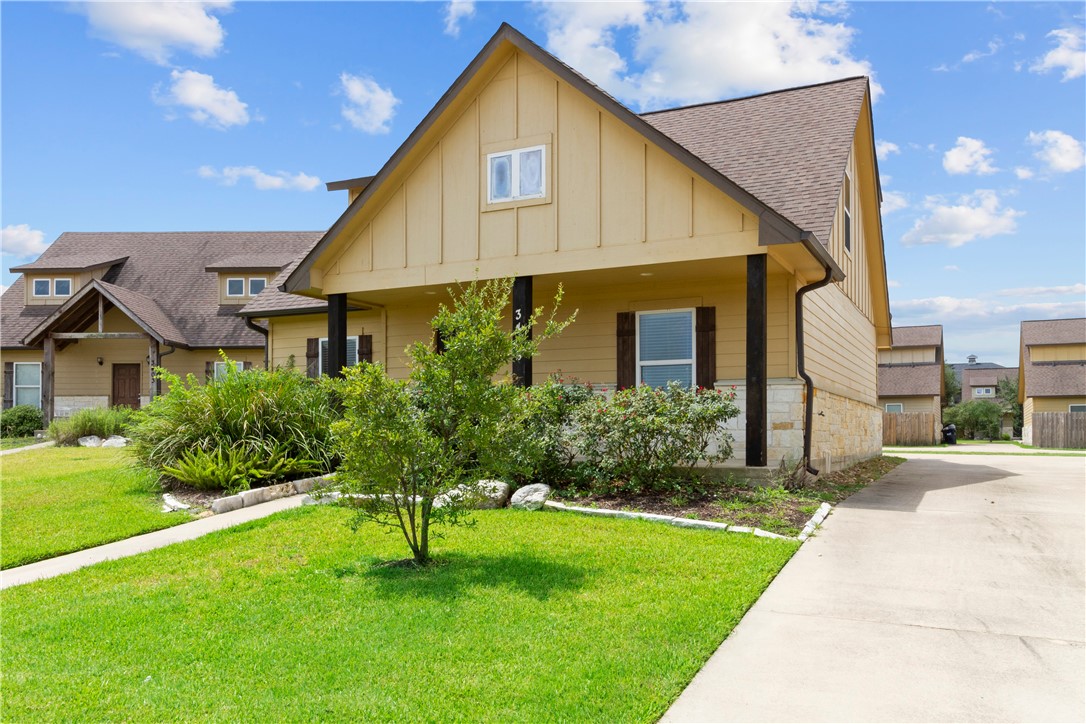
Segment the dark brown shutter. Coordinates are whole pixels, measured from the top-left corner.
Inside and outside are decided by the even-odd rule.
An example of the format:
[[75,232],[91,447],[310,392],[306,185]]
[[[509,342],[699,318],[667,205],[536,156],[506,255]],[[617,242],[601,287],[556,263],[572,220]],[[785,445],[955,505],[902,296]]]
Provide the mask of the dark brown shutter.
[[14,376],[13,362],[5,362],[3,365],[3,398],[2,409],[10,409],[13,405],[13,394],[14,388],[13,384]]
[[437,354],[444,354],[446,347],[442,333],[439,329],[434,329],[434,349]]
[[320,342],[319,338],[308,338],[306,342],[306,375],[310,378],[316,378],[320,375],[319,364],[319,356]]
[[636,312],[619,312],[617,316],[616,339],[617,387],[621,389],[636,386]]
[[704,388],[711,388],[715,385],[716,373],[716,346],[715,323],[715,307],[696,307],[696,386]]
[[214,361],[209,361],[205,363],[205,382],[209,382],[213,381],[214,377]]
[[252,369],[253,365],[254,364],[250,361],[244,361],[243,364],[243,370],[248,370]]
[[358,352],[358,361],[363,362],[372,363],[373,359],[372,339],[372,335],[359,335]]

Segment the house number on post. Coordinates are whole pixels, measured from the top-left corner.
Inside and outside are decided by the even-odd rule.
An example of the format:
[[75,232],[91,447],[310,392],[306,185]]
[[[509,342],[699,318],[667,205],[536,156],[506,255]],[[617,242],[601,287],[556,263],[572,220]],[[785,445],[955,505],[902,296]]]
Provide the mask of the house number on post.
[[[514,330],[525,326],[530,319],[532,306],[532,277],[515,277],[512,291],[513,325]],[[513,359],[512,367],[513,377],[516,384],[527,387],[531,385],[532,373],[532,358]],[[531,337],[531,328],[528,332],[529,340]]]

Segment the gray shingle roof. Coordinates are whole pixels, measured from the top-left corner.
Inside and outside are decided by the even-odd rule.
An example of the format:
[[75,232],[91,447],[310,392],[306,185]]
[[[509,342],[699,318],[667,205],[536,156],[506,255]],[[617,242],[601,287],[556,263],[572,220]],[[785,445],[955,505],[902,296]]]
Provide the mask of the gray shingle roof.
[[642,118],[800,227],[815,233],[823,245],[827,243],[868,81],[864,76],[770,93],[751,97],[643,114]]
[[301,261],[303,257],[298,257],[284,268],[265,288],[265,289],[241,309],[240,314],[247,317],[273,316],[286,313],[325,312],[327,308],[326,301],[280,291],[279,288]]
[[[164,328],[170,327],[192,347],[262,346],[264,337],[245,326],[237,305],[219,305],[218,274],[204,270],[207,265],[232,256],[259,257],[268,253],[280,258],[298,258],[321,237],[321,232],[304,232],[69,232],[61,235],[39,258],[39,262],[50,264],[56,259],[79,257],[102,259],[128,256],[127,260],[106,272],[102,281],[140,295],[142,299],[151,300],[168,322],[157,321]],[[57,310],[55,306],[24,306],[25,280],[21,277],[0,297],[0,344],[5,348],[20,348],[26,335]],[[158,314],[151,308],[140,306],[150,317]],[[142,301],[125,297],[139,306]]]
[[1086,318],[1073,318],[1071,319],[1041,320],[1028,320],[1021,323],[1022,342],[1026,345],[1075,344],[1086,344]]
[[941,325],[929,325],[925,326],[892,327],[892,347],[941,346],[943,341],[943,331]]
[[942,366],[937,364],[918,364],[914,365],[878,365],[877,394],[881,397],[916,396],[935,396],[941,394]]
[[89,249],[79,253],[69,253],[61,255],[50,255],[44,254],[35,261],[25,264],[10,268],[10,272],[37,271],[50,271],[65,272],[86,270],[111,265],[122,262],[127,258],[127,254],[118,255],[114,253],[101,253],[93,249]]
[[1086,360],[1059,362],[1032,362],[1029,347],[1043,345],[1086,344],[1086,318],[1022,321],[1021,327],[1024,367],[1024,397],[1039,397],[1086,396]]

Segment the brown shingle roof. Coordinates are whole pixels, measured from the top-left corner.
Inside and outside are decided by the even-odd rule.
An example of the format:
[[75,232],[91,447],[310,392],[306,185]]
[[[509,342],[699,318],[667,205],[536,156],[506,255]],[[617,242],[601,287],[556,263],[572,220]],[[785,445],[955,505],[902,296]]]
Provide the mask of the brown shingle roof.
[[919,364],[915,365],[878,365],[877,394],[881,397],[914,396],[935,396],[941,394],[942,368],[939,364]]
[[800,227],[813,232],[823,244],[827,243],[868,81],[866,77],[860,77],[739,99],[643,114],[641,117]]
[[[102,279],[106,283],[138,294],[154,303],[180,336],[192,347],[262,346],[264,337],[245,326],[237,305],[219,305],[218,274],[204,270],[207,265],[232,256],[258,256],[269,253],[279,257],[298,258],[321,237],[321,232],[100,232],[88,233],[68,232],[60,236],[39,258],[45,262],[79,255],[97,259],[129,257],[124,263],[109,269]],[[0,298],[0,347],[20,349],[24,337],[58,308],[47,306],[24,306],[25,280],[21,277]],[[144,308],[148,315],[155,316],[151,310]]]
[[1086,344],[1086,318],[1074,318],[1072,319],[1040,320],[1022,321],[1021,326],[1022,340],[1024,345],[1079,344]]
[[274,271],[278,272],[286,265],[293,261],[296,256],[289,253],[278,253],[270,251],[255,254],[233,255],[217,260],[204,266],[205,271]]
[[263,291],[241,309],[240,314],[247,317],[274,316],[287,313],[322,312],[328,310],[326,301],[280,291],[279,288],[301,261],[300,256],[288,265],[267,285]]
[[127,260],[127,254],[118,255],[114,253],[100,253],[91,249],[76,253],[69,253],[61,255],[49,255],[45,253],[35,261],[14,267],[9,270],[14,273],[26,271],[51,271],[62,272],[79,271],[117,264]]
[[1051,320],[1030,320],[1021,322],[1021,335],[1024,388],[1019,394],[1023,397],[1086,397],[1086,361],[1033,362],[1030,347],[1045,345],[1076,345],[1086,343],[1086,318]]
[[931,346],[941,346],[943,341],[943,331],[941,325],[929,325],[925,326],[892,327],[892,344],[893,348],[904,347]]
[[995,368],[978,367],[974,368],[967,367],[962,370],[961,391],[962,403],[974,399],[972,392],[973,387],[996,387],[1001,379],[1018,380],[1018,368],[1007,368],[1003,367]]

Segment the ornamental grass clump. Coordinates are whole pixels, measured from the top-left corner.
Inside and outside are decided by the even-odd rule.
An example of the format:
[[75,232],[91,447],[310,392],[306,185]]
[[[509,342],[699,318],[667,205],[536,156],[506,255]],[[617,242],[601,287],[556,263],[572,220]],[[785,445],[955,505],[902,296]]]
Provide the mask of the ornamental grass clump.
[[336,459],[331,443],[330,422],[337,416],[328,392],[315,381],[289,368],[267,371],[259,369],[239,370],[230,362],[221,378],[203,383],[193,374],[184,379],[159,367],[155,374],[168,385],[168,392],[158,397],[142,410],[130,431],[135,455],[141,464],[157,472],[161,482],[168,486],[176,481],[201,489],[241,490],[260,486],[277,479],[325,473],[333,469]]
[[[413,564],[428,564],[431,524],[470,524],[467,513],[482,492],[478,480],[490,476],[512,479],[532,474],[542,454],[542,446],[524,431],[533,411],[532,398],[510,381],[507,371],[512,359],[533,357],[540,342],[561,332],[573,319],[556,320],[561,288],[549,317],[544,320],[542,307],[534,310],[526,326],[512,330],[503,313],[510,298],[512,279],[475,282],[458,290],[450,307],[442,304],[431,325],[443,348],[419,342],[408,348],[410,371],[408,380],[393,380],[381,365],[366,363],[347,369],[342,380],[331,379],[326,384],[343,402],[344,418],[333,425],[337,450],[343,459],[332,485],[323,492],[339,492],[338,504],[354,510],[353,526],[372,521],[401,531],[411,551]],[[528,331],[536,325],[534,340]]]
[[48,436],[59,445],[77,445],[80,437],[95,436],[105,439],[115,435],[126,435],[133,422],[135,412],[131,407],[117,406],[110,408],[85,408],[77,411],[67,418],[55,420],[48,427]]
[[732,456],[732,436],[722,428],[725,423],[739,414],[733,391],[693,388],[672,382],[663,388],[640,386],[617,391],[608,399],[598,396],[577,407],[573,415],[572,447],[583,460],[580,464],[581,476],[595,492],[616,493],[664,492],[694,477],[696,465],[721,463]]

